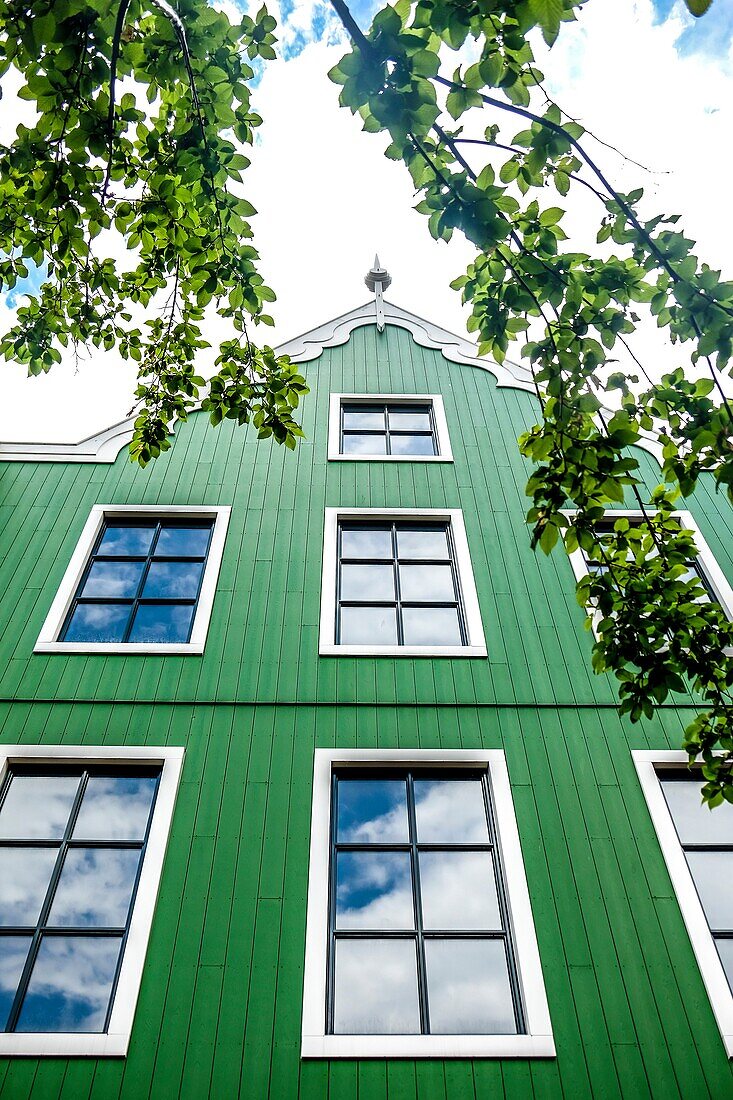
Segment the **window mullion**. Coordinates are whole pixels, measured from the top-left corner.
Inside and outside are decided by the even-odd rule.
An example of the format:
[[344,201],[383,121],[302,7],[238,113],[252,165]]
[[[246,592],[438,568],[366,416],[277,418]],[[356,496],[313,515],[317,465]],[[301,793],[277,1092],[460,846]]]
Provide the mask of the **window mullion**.
[[391,530],[392,538],[392,547],[396,605],[397,629],[397,642],[399,646],[404,645],[404,634],[402,618],[402,608],[397,539],[397,524],[393,522]]
[[148,575],[153,556],[159,537],[162,527],[162,521],[157,521],[156,530],[150,545],[145,563],[132,604],[126,628],[123,634],[122,642],[127,643],[130,635],[142,594]]
[[429,1007],[427,993],[427,983],[423,928],[423,923],[418,856],[416,820],[414,797],[413,774],[409,772],[407,778],[407,797],[409,832],[411,849],[411,867],[413,890],[413,899],[416,933],[418,980],[418,991],[422,1034],[430,1034]]

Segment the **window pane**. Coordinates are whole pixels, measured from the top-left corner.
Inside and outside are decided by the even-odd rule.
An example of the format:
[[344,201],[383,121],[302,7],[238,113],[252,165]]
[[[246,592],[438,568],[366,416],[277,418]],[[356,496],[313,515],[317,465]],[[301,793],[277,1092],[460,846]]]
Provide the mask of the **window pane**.
[[58,853],[57,848],[0,848],[0,926],[34,926],[37,921]]
[[382,455],[387,453],[386,435],[368,434],[352,434],[344,433],[342,444],[342,454]]
[[76,608],[62,640],[70,642],[122,642],[131,609],[131,604],[80,604]]
[[145,566],[145,562],[117,562],[95,561],[92,565],[87,579],[80,594],[87,598],[134,598],[137,592],[140,580]]
[[471,940],[467,939],[444,940],[428,938],[425,943],[430,1025],[431,1033],[456,1034],[516,1034],[516,1027],[504,943],[498,939]]
[[156,544],[154,553],[156,557],[164,556],[175,557],[205,557],[207,551],[211,529],[211,525],[185,527],[173,526],[163,526]]
[[704,910],[711,930],[733,930],[733,854],[726,852],[704,851],[685,852],[685,854]]
[[408,608],[403,610],[403,632],[405,645],[449,645],[460,646],[462,643],[457,608]]
[[383,408],[353,405],[351,406],[343,406],[343,430],[354,429],[385,431],[385,417]]
[[733,939],[717,939],[715,942],[732,992],[733,990]]
[[402,408],[393,406],[389,409],[388,416],[390,430],[413,431],[430,431],[431,427],[429,410],[425,408],[419,409],[406,407]]
[[397,529],[398,556],[402,558],[431,559],[445,560],[449,558],[446,528],[421,529],[411,525],[405,525]]
[[350,779],[338,778],[338,789],[337,841],[344,843],[403,843],[408,841],[408,828],[405,781],[401,779]]
[[143,598],[153,598],[196,599],[200,580],[203,569],[203,562],[160,562],[155,560],[151,562],[142,594]]
[[17,1032],[99,1032],[103,1030],[121,943],[120,936],[43,936],[20,1015]]
[[733,805],[725,801],[712,811],[701,802],[702,777],[686,779],[660,779],[660,784],[675,824],[682,844],[733,844]]
[[139,605],[128,641],[144,643],[174,643],[187,642],[194,610],[194,605],[143,605]]
[[147,556],[156,528],[155,523],[149,526],[129,527],[121,525],[107,524],[106,529],[96,554],[111,556]]
[[361,607],[342,607],[341,612],[341,625],[340,644],[389,645],[397,645],[396,612],[394,608],[359,606]]
[[0,939],[0,1032],[6,1028],[8,1016],[15,996],[27,955],[31,940],[30,936],[16,936],[2,935]]
[[394,570],[392,565],[373,564],[363,565],[346,564],[342,566],[341,581],[341,599],[346,600],[395,600]]
[[77,820],[72,833],[74,839],[117,840],[143,840],[157,781],[155,777],[119,776],[115,777],[91,776],[88,781]]
[[414,785],[418,843],[453,844],[485,844],[490,842],[481,779],[423,779],[415,778]]
[[502,926],[497,899],[491,852],[421,851],[419,855],[420,879],[424,928],[434,930],[500,930]]
[[452,601],[456,599],[451,564],[444,565],[400,565],[400,576],[401,596],[403,600],[436,601]]
[[334,1010],[334,1033],[339,1034],[415,1034],[421,1031],[417,988],[416,953],[414,939],[338,939],[335,946]]
[[60,839],[63,835],[79,784],[79,776],[32,776],[14,775],[0,810],[0,837],[4,839]]
[[360,851],[338,853],[336,871],[336,927],[340,929],[357,929],[385,930],[414,928],[414,917],[410,860],[409,852]]
[[139,849],[70,848],[67,854],[49,916],[49,924],[53,926],[70,926],[123,927],[126,922],[140,856]]
[[342,528],[341,547],[341,558],[362,558],[393,559],[391,528],[370,528],[360,527],[358,528]]
[[391,435],[390,440],[391,453],[395,455],[432,455],[436,454],[432,436],[428,435]]

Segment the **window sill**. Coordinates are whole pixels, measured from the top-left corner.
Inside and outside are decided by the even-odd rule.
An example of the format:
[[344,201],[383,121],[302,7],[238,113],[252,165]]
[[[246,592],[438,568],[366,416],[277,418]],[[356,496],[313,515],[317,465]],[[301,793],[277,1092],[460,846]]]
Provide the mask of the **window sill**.
[[38,642],[34,648],[33,653],[41,653],[101,655],[113,654],[124,655],[149,654],[166,655],[201,655],[204,651],[204,643],[102,643],[80,642]]
[[318,650],[320,656],[422,657],[479,658],[488,656],[486,646],[402,646],[398,645],[380,646],[321,643]]
[[524,1035],[304,1035],[302,1039],[301,1058],[534,1058],[554,1058],[556,1053],[552,1035]]
[[0,1057],[124,1057],[127,1053],[129,1042],[129,1034],[50,1033],[0,1033]]
[[382,454],[368,455],[364,454],[356,455],[349,455],[338,453],[328,454],[328,461],[358,461],[381,462],[406,462],[429,463],[453,463],[454,459],[450,456],[438,455],[388,455]]

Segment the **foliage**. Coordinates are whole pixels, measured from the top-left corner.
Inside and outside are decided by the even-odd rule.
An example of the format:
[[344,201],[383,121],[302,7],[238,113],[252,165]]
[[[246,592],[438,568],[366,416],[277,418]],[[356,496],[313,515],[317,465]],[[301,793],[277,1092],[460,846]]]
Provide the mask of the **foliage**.
[[[68,344],[118,350],[139,364],[138,412],[130,455],[142,465],[168,447],[169,425],[199,402],[206,385],[193,366],[207,344],[202,330],[208,304],[231,323],[235,337],[222,343],[204,403],[214,424],[226,417],[255,424],[261,436],[271,436],[292,449],[301,433],[293,414],[305,385],[294,364],[250,343],[247,321],[272,323],[264,308],[276,297],[257,272],[249,218],[256,211],[237,189],[249,161],[233,144],[252,144],[260,119],[250,106],[251,59],[273,59],[275,21],[263,6],[254,20],[245,16],[238,26],[199,0],[180,0],[175,11],[163,0],[6,0],[0,7],[0,77],[21,82],[19,95],[36,109],[33,125],[19,125],[13,145],[0,148],[0,291],[11,289],[35,266],[44,272],[43,286],[19,309],[16,324],[0,341],[0,354],[27,364],[31,375],[50,370]],[[122,272],[105,248],[129,249],[131,268]]]
[[[703,754],[707,801],[733,800],[733,737],[730,726],[733,660],[721,651],[733,643],[732,626],[687,566],[697,551],[673,513],[707,470],[733,500],[732,414],[717,372],[728,371],[733,351],[733,286],[697,259],[675,216],[642,217],[642,189],[620,195],[589,154],[584,129],[546,96],[529,37],[539,31],[550,46],[587,0],[402,0],[380,12],[364,37],[343,0],[330,0],[355,44],[330,75],[342,86],[341,102],[360,116],[367,132],[389,131],[388,156],[406,162],[434,237],[448,240],[457,228],[477,247],[476,259],[455,285],[472,308],[469,328],[478,335],[480,351],[501,361],[520,338],[536,389],[542,419],[519,440],[522,452],[535,466],[528,485],[533,541],[548,553],[561,539],[570,552],[578,546],[600,565],[578,588],[578,598],[597,624],[594,666],[618,677],[621,710],[637,720],[675,692],[692,691],[705,705],[685,734],[690,755]],[[19,126],[12,146],[0,148],[0,291],[13,288],[33,264],[45,274],[41,290],[19,309],[16,325],[0,340],[0,353],[27,363],[31,375],[48,370],[69,344],[117,349],[140,365],[133,458],[143,465],[167,447],[170,423],[200,402],[214,424],[231,417],[292,448],[301,433],[293,417],[305,383],[288,359],[250,342],[248,321],[272,323],[264,308],[275,296],[257,273],[249,219],[254,211],[239,189],[248,160],[233,144],[251,145],[260,119],[250,108],[251,64],[274,58],[274,21],[265,8],[235,26],[201,0],[115,0],[6,0],[0,7],[0,78],[21,80],[20,95],[36,108],[34,124]],[[690,349],[697,374],[680,369],[654,380],[634,354],[630,339],[645,312]],[[566,247],[563,201],[577,185],[593,192],[600,205],[597,255]],[[205,312],[213,304],[235,333],[219,346],[215,375],[206,383],[193,366],[203,348]],[[632,446],[651,432],[662,442],[664,484],[643,498]],[[641,528],[619,518],[611,530],[598,530],[606,511],[630,496],[646,518]],[[105,250],[115,241],[130,250],[131,268],[121,272]],[[445,55],[460,50],[474,59],[444,76]],[[687,0],[693,15],[705,14],[709,1]],[[630,372],[618,369],[619,350],[635,364]],[[546,206],[548,189],[560,197]]]
[[[573,21],[585,0],[490,0],[479,4],[444,0],[401,0],[378,13],[365,37],[342,0],[332,0],[354,44],[329,75],[341,86],[340,102],[361,117],[365,131],[389,131],[387,156],[407,164],[433,237],[448,240],[457,228],[477,247],[476,259],[454,284],[472,310],[468,328],[478,335],[480,352],[502,361],[517,339],[533,376],[543,418],[520,439],[521,452],[535,465],[528,486],[533,542],[548,553],[561,538],[570,552],[579,546],[601,566],[578,585],[578,599],[596,623],[595,669],[613,671],[619,682],[620,710],[634,720],[649,714],[673,692],[692,692],[705,706],[684,734],[691,758],[702,753],[708,804],[733,800],[733,734],[730,726],[733,661],[722,649],[733,644],[733,627],[685,564],[697,554],[691,537],[673,516],[680,497],[692,493],[703,470],[733,499],[732,416],[717,372],[729,371],[733,347],[733,285],[697,259],[675,216],[642,217],[642,190],[618,194],[587,151],[588,134],[545,95],[529,36],[538,29],[551,46],[565,21]],[[629,340],[643,315],[653,315],[676,343],[689,343],[697,378],[680,368],[657,380],[647,375]],[[592,190],[600,206],[596,255],[567,249],[562,203],[575,185]],[[648,497],[642,496],[637,461],[628,447],[655,433],[663,449],[663,483]],[[646,518],[640,529],[621,518],[602,536],[598,526],[607,510],[629,497]],[[443,76],[447,53],[461,50],[474,60]],[[631,371],[618,369],[617,355],[630,359]]]

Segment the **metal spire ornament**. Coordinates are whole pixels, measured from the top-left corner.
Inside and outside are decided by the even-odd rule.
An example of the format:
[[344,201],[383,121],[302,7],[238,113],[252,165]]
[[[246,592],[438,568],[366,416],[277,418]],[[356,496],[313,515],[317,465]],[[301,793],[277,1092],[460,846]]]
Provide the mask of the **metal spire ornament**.
[[391,284],[392,280],[386,269],[381,267],[378,255],[375,255],[374,265],[365,277],[365,283],[369,290],[375,294],[376,303],[376,319],[378,332],[383,332],[385,325],[383,292],[387,290]]

